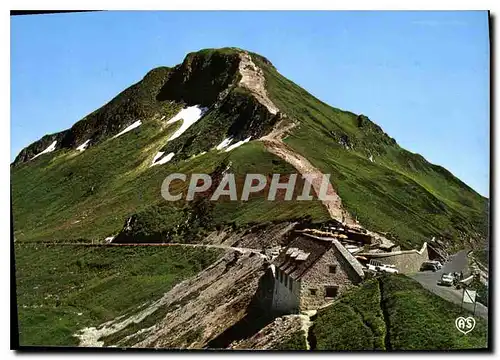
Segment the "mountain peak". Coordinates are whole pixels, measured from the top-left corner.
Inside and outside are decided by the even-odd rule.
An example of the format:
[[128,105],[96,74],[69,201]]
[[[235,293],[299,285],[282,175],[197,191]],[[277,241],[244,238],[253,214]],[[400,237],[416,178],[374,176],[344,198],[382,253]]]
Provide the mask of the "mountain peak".
[[[332,219],[359,219],[359,223],[373,230],[388,233],[390,240],[408,249],[418,247],[431,236],[440,237],[450,245],[467,242],[479,244],[487,232],[487,202],[449,173],[428,163],[425,159],[403,149],[366,115],[358,115],[329,106],[283,76],[262,56],[243,49],[231,47],[216,49],[204,49],[187,54],[182,63],[171,67],[159,67],[148,72],[143,79],[122,92],[109,102],[73,125],[70,129],[46,136],[21,151],[14,164],[29,162],[26,167],[13,167],[13,172],[48,171],[47,163],[53,156],[63,168],[75,166],[86,170],[93,167],[103,170],[90,180],[93,185],[103,183],[107,168],[115,169],[111,173],[142,174],[147,178],[157,173],[147,169],[156,163],[165,164],[171,169],[188,164],[193,159],[205,156],[199,164],[207,163],[206,170],[218,175],[227,165],[225,154],[245,143],[244,150],[234,152],[232,162],[243,171],[262,171],[270,153],[275,156],[273,166],[281,159],[302,173],[331,174],[331,189],[339,195],[324,205]],[[307,207],[299,211],[284,211],[279,219],[293,219],[294,213],[303,215],[309,211]],[[75,169],[57,173],[62,177],[54,183],[66,183]],[[82,189],[81,198],[91,196],[93,190]],[[314,218],[321,219],[325,212],[313,210]],[[220,166],[207,166],[221,161]],[[263,207],[258,216],[267,212]],[[120,153],[119,162],[113,157]],[[242,206],[243,213],[251,210]],[[254,212],[247,219],[255,219]],[[267,221],[275,218],[265,215]]]
[[[52,151],[64,148],[76,149],[83,143],[94,146],[118,133],[135,122],[168,116],[172,107],[186,106],[215,107],[234,115],[238,110],[250,117],[242,122],[251,121],[258,112],[257,121],[261,123],[263,117],[268,118],[261,110],[255,111],[261,105],[273,116],[278,113],[278,109],[267,96],[264,85],[265,81],[263,71],[251,60],[253,59],[274,69],[271,63],[263,56],[235,47],[225,47],[223,48],[208,48],[186,54],[182,63],[171,67],[158,67],[149,71],[142,80],[126,89],[106,104],[74,124],[72,128],[56,133],[47,135],[22,150],[15,159],[14,165],[32,160],[55,142]],[[234,130],[230,135],[239,137],[243,135]],[[244,124],[238,121],[239,126]]]

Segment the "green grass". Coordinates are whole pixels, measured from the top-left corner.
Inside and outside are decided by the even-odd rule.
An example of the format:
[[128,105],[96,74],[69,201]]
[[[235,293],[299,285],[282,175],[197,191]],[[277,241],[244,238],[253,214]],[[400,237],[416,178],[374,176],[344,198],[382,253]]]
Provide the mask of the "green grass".
[[[140,211],[135,214],[136,220],[133,225],[133,230],[128,234],[129,238],[139,242],[157,242],[162,241],[188,243],[195,242],[210,231],[222,226],[231,226],[235,228],[240,228],[258,224],[283,221],[310,219],[317,221],[325,221],[329,219],[328,213],[319,200],[308,202],[275,200],[277,201],[267,201],[268,187],[261,192],[251,195],[248,201],[229,201],[228,197],[222,197],[217,201],[204,201],[200,198],[192,202],[180,202],[173,204],[161,200]],[[231,164],[230,171],[235,174],[237,186],[238,199],[240,197],[245,173],[260,173],[265,175],[270,179],[273,173],[286,174],[296,173],[294,168],[264,150],[262,144],[255,142],[251,142],[226,155],[211,152],[199,158],[188,161],[184,167],[181,163],[180,171],[188,174],[200,172],[211,172],[221,167]],[[175,192],[186,192],[188,183],[170,191]],[[296,193],[301,192],[301,185],[297,185]]]
[[79,340],[72,335],[84,327],[99,325],[104,322],[133,311],[139,306],[157,300],[177,283],[197,273],[214,262],[221,252],[214,249],[167,247],[119,247],[49,246],[30,244],[15,244],[16,263],[17,299],[21,345],[37,345],[50,346],[77,345]]
[[332,306],[319,311],[312,329],[317,342],[316,350],[433,350],[478,349],[487,347],[487,323],[481,318],[476,317],[476,328],[465,336],[455,328],[455,318],[472,315],[458,305],[448,302],[428,291],[415,281],[402,275],[384,277],[367,281],[359,288],[352,291]]
[[478,302],[488,307],[488,298],[489,294],[488,287],[479,280],[479,279],[475,278],[471,283],[469,286],[469,288],[477,291],[477,302]]
[[316,350],[363,350],[367,349],[380,350],[385,350],[384,340],[385,332],[385,326],[382,312],[379,305],[380,301],[380,293],[377,281],[371,281],[363,285],[361,289],[357,289],[350,292],[336,304],[322,311],[320,310],[311,330],[315,335],[317,344]]
[[[185,221],[184,215],[194,206],[189,203],[173,204],[165,201],[161,196],[161,186],[164,179],[169,173],[178,172],[189,175],[193,173],[211,173],[223,165],[231,163],[231,171],[239,176],[241,193],[243,175],[247,173],[261,173],[271,177],[273,173],[289,174],[296,173],[295,169],[275,156],[266,152],[261,143],[251,142],[228,153],[211,151],[202,156],[183,160],[173,159],[169,164],[149,167],[152,158],[163,142],[179,125],[169,127],[158,133],[158,122],[152,121],[116,139],[110,139],[98,146],[79,153],[72,151],[59,151],[12,169],[12,192],[15,236],[17,241],[99,241],[120,231],[129,217],[136,214],[147,223],[142,230],[147,233],[167,233]],[[328,215],[320,201],[309,202],[283,201],[267,202],[261,195],[252,195],[247,202],[231,202],[224,199],[213,203],[211,224],[205,223],[206,227],[228,224],[240,226],[252,223],[310,218],[320,221],[328,219]],[[181,237],[194,235],[189,233],[179,233]]]
[[[442,167],[428,163],[422,156],[404,150],[379,127],[364,116],[358,116],[350,112],[333,108],[317,99],[289,80],[280,75],[275,69],[257,58],[256,62],[264,69],[269,95],[274,103],[293,119],[300,123],[285,140],[288,145],[306,157],[314,165],[324,172],[332,175],[332,182],[347,208],[362,224],[371,229],[388,233],[404,248],[415,248],[433,236],[448,240],[450,247],[480,243],[486,238],[488,219],[488,200],[481,196]],[[348,144],[350,149],[346,150],[341,142]],[[374,163],[369,160],[370,154],[374,156]]]
[[[80,153],[74,150],[59,150],[11,168],[11,187],[17,261],[18,297],[20,302],[21,338],[26,343],[75,344],[71,335],[76,329],[110,319],[136,305],[145,296],[158,296],[177,281],[197,271],[211,261],[200,255],[186,265],[185,257],[176,258],[174,249],[135,249],[48,248],[20,243],[42,241],[67,242],[102,242],[105,237],[117,234],[131,215],[136,219],[132,233],[134,239],[148,241],[194,242],[212,229],[223,226],[243,227],[272,222],[309,219],[319,222],[330,219],[321,202],[266,201],[267,190],[251,196],[248,201],[168,203],[160,196],[163,179],[170,173],[221,173],[228,165],[240,183],[244,173],[260,173],[270,177],[273,173],[290,174],[297,170],[267,151],[260,142],[252,141],[228,153],[209,150],[230,134],[247,137],[247,129],[255,137],[268,131],[275,119],[265,114],[244,90],[233,88],[222,107],[214,109],[179,138],[166,144],[168,138],[180,125],[180,121],[165,128],[157,116],[173,117],[184,104],[163,98],[170,90],[176,99],[187,94],[176,92],[179,87],[164,88],[163,83],[173,69],[160,67],[148,73],[142,83],[134,85],[106,105],[77,123],[77,134],[86,134],[87,128],[115,124],[99,133],[99,144]],[[252,54],[254,62],[264,70],[269,96],[289,117],[300,122],[285,142],[331,178],[347,209],[364,225],[370,229],[385,232],[404,248],[418,247],[433,236],[447,239],[450,247],[474,246],[486,239],[488,201],[441,167],[430,164],[421,156],[404,150],[378,126],[365,117],[330,107],[280,75],[265,58]],[[380,292],[375,285],[364,285],[370,297],[358,295],[349,300],[339,302],[340,314],[330,317],[338,328],[332,330],[328,322],[319,322],[327,335],[321,346],[369,348],[380,349],[387,345],[382,340],[381,303],[410,315],[420,329],[425,320],[417,315],[414,306],[430,303],[443,321],[444,304],[406,282],[399,299]],[[203,87],[191,80],[186,86],[193,91],[193,102],[202,104],[217,97],[209,67],[190,68],[200,62],[216,66],[217,88],[233,82],[235,47],[219,50],[209,49],[187,57],[185,75],[200,71]],[[396,319],[390,329],[393,346],[413,346],[398,336],[407,336],[416,342],[425,331],[405,330],[400,316],[388,314]],[[445,331],[432,342],[422,335],[428,346],[464,346],[480,344],[473,335],[452,344],[447,343],[448,333],[436,323],[432,329]],[[119,126],[122,120],[141,118],[145,121],[140,127],[115,139],[108,138],[110,129]],[[174,151],[177,155],[167,164],[149,168],[152,158],[161,149]],[[183,74],[174,81],[175,85],[186,80]],[[347,332],[344,323],[352,324],[352,334]],[[201,151],[208,151],[206,155],[193,157]],[[347,151],[341,142],[350,145]],[[374,164],[367,159],[374,155]]]
[[276,345],[273,350],[288,351],[306,350],[307,349],[306,345],[305,336],[303,329],[298,331],[291,334],[282,342]]
[[[191,95],[205,99],[202,90],[211,84],[208,68],[215,67],[217,89],[233,83],[236,48],[210,49],[190,54],[180,69],[188,74],[198,74],[203,89],[197,87],[195,82],[178,75],[173,81],[187,87],[178,94],[174,88],[164,90],[161,83],[173,69],[165,68],[155,69],[146,76],[144,82],[119,96],[96,113],[107,119],[127,111],[129,97],[139,99],[129,112],[134,115],[151,115],[140,127],[116,139],[108,139],[82,153],[71,150],[60,150],[11,169],[11,181],[15,236],[17,241],[100,241],[119,232],[129,217],[137,213],[143,223],[140,231],[146,237],[163,236],[178,228],[181,217],[194,212],[189,204],[166,204],[159,194],[162,181],[170,173],[214,172],[231,163],[232,171],[240,176],[246,173],[296,173],[295,169],[267,151],[260,143],[253,141],[228,153],[211,151],[200,157],[190,157],[212,148],[229,135],[246,137],[249,130],[255,137],[268,131],[276,119],[265,114],[245,90],[232,87],[225,102],[187,130],[183,136],[167,143],[166,139],[180,124],[163,129],[156,115],[172,116],[180,109],[182,103],[156,99],[155,91],[173,91],[172,96],[182,96],[186,89],[198,89]],[[331,174],[331,180],[349,212],[368,228],[385,233],[405,249],[418,247],[434,236],[446,240],[449,248],[473,247],[486,239],[488,201],[440,166],[430,164],[421,156],[404,150],[378,126],[366,117],[330,107],[279,74],[265,58],[252,54],[254,62],[264,70],[269,95],[275,104],[300,125],[284,141],[322,171]],[[219,201],[210,208],[206,229],[226,224],[238,227],[249,224],[309,218],[315,221],[328,220],[328,214],[319,202],[268,202],[263,191],[246,202]],[[169,164],[148,168],[152,158],[160,149],[177,153]],[[194,223],[193,232],[177,231],[176,236],[190,242],[203,235]],[[346,150],[340,143],[348,144],[351,150]],[[374,155],[374,163],[368,160],[369,155]]]
[[482,250],[474,250],[473,253],[473,257],[478,261],[484,266],[487,268],[489,268],[489,249],[484,249]]
[[[115,139],[109,139],[103,143],[82,152],[63,150],[41,157],[35,161],[26,163],[13,169],[11,176],[14,225],[16,240],[52,240],[54,235],[68,239],[79,237],[93,239],[115,232],[124,223],[123,215],[143,204],[141,193],[145,191],[145,186],[131,189],[131,180],[138,178],[148,167],[156,151],[154,144],[158,147],[179,125],[172,126],[162,131],[157,131],[159,124],[153,121],[142,125],[138,128]],[[155,168],[150,174],[155,174]]]

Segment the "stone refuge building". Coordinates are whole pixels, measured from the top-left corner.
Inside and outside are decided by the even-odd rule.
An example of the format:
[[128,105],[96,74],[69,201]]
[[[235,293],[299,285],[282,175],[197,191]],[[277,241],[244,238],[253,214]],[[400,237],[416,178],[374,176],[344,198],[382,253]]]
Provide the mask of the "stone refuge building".
[[279,313],[297,313],[304,310],[310,310],[318,308],[335,298],[346,290],[364,279],[363,267],[358,261],[337,239],[316,236],[305,233],[295,233],[293,238],[288,245],[274,260],[271,266],[274,274],[274,282],[272,308]]
[[433,239],[430,243],[424,243],[421,249],[401,250],[400,246],[393,243],[384,237],[378,234],[361,229],[338,224],[326,226],[320,229],[304,229],[299,231],[320,237],[326,239],[337,239],[345,248],[350,253],[363,265],[367,265],[369,262],[374,260],[381,264],[394,265],[399,272],[405,274],[411,274],[419,271],[422,264],[430,258],[435,259],[446,259],[446,254],[441,248],[439,243]]

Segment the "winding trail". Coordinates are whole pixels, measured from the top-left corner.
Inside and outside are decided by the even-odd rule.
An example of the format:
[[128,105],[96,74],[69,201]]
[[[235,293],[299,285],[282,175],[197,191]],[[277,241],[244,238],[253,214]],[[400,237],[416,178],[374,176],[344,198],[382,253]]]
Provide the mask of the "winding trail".
[[[313,189],[316,194],[320,193],[323,176],[324,175],[319,169],[315,167],[303,156],[294,151],[282,141],[284,135],[296,126],[294,122],[285,123],[285,120],[280,120],[272,131],[259,139],[263,143],[267,150],[285,161],[294,167],[302,176],[309,175],[312,180],[311,184]],[[326,193],[331,200],[321,200],[323,204],[326,208],[331,218],[351,226],[357,225],[348,212],[343,209],[341,199],[329,181]]]
[[100,247],[110,247],[141,246],[141,247],[148,246],[168,246],[191,247],[218,248],[218,249],[229,250],[235,251],[242,254],[247,254],[249,253],[258,255],[262,258],[268,258],[266,255],[262,254],[262,250],[258,249],[238,247],[233,247],[225,245],[217,244],[195,244],[173,243],[92,243],[70,242],[33,242],[29,244],[57,246],[77,246]]

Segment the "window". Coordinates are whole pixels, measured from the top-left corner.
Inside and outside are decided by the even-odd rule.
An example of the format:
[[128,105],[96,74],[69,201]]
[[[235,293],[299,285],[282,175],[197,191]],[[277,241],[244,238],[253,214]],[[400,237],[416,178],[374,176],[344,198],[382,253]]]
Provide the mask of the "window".
[[338,286],[326,286],[325,289],[325,297],[330,298],[334,298],[337,296],[338,292]]
[[291,277],[289,280],[289,287],[290,291],[293,291],[293,282]]
[[310,293],[310,295],[315,296],[317,293],[317,289],[309,289]]
[[337,265],[330,265],[329,268],[329,273],[334,274],[336,273],[337,269]]
[[288,284],[287,285],[288,279],[288,277],[285,273],[284,276],[284,284],[286,288]]

